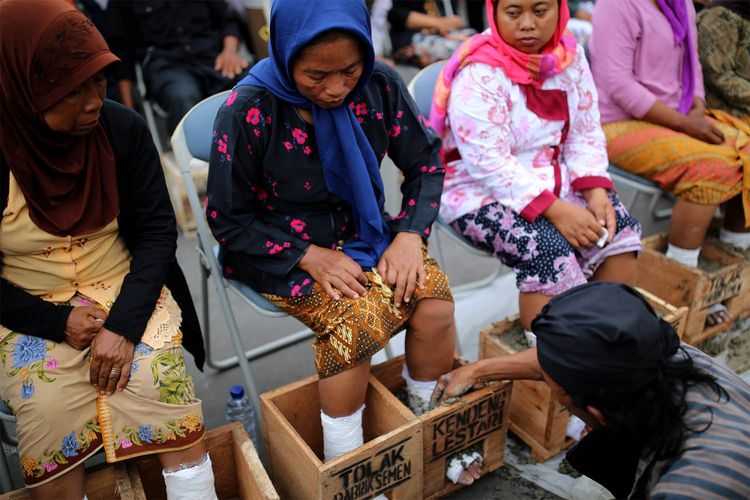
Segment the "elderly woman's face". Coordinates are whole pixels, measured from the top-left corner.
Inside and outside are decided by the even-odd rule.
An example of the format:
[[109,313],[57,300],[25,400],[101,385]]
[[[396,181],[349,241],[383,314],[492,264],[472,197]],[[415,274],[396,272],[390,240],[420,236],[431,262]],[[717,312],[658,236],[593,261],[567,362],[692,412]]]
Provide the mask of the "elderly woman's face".
[[559,0],[498,0],[495,15],[497,29],[504,41],[519,51],[530,54],[538,53],[554,34],[558,22],[559,10]]
[[106,77],[100,72],[89,79],[68,94],[53,106],[43,113],[44,120],[51,129],[57,132],[77,136],[86,135],[97,126],[106,91]]
[[344,100],[354,88],[363,72],[364,66],[363,57],[356,39],[346,36],[331,41],[315,44],[302,50],[299,56],[295,59],[292,69],[292,75],[298,91],[305,97],[320,107],[328,109],[342,105]]

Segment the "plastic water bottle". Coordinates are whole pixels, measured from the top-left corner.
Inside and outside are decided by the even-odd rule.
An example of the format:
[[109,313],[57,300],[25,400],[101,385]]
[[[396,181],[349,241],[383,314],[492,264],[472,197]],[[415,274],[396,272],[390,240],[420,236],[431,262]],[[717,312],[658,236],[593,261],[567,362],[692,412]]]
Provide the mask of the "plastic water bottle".
[[225,414],[227,422],[240,422],[246,431],[253,443],[257,445],[256,427],[255,413],[252,405],[247,396],[242,385],[233,385],[230,390],[230,396],[227,402]]

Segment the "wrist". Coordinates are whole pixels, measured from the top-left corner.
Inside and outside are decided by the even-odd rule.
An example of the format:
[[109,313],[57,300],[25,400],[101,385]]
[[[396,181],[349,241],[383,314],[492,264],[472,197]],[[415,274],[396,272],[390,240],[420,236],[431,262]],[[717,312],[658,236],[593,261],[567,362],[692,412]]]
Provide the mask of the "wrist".
[[556,198],[542,213],[542,215],[549,220],[552,221],[557,218],[564,209],[564,202]]
[[229,35],[223,38],[223,46],[222,51],[226,53],[230,53],[235,54],[239,51],[239,39],[233,35]]

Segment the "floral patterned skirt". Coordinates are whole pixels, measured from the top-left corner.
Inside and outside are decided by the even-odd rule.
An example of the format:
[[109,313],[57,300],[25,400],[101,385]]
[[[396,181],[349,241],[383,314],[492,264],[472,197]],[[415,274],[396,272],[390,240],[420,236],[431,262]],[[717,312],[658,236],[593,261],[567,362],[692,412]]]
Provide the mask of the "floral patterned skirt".
[[[174,330],[170,340],[157,349],[143,343],[136,345],[130,380],[124,391],[100,397],[89,381],[89,348],[79,351],[64,343],[58,343],[10,331],[0,326],[0,396],[17,418],[20,462],[25,483],[30,487],[41,485],[68,471],[103,447],[108,463],[141,455],[180,450],[194,445],[201,440],[205,431],[200,400],[195,398],[192,380],[185,368],[179,328]],[[75,305],[91,303],[85,298],[77,294],[69,303]]]
[[372,356],[387,345],[391,337],[402,329],[415,310],[418,302],[423,299],[434,298],[453,301],[448,279],[434,260],[426,253],[426,245],[423,249],[426,277],[424,289],[417,288],[410,303],[402,302],[398,308],[393,304],[393,290],[385,284],[376,270],[364,273],[368,280],[366,296],[355,299],[343,297],[339,300],[332,299],[316,281],[311,294],[297,297],[287,297],[269,294],[262,294],[280,309],[298,319],[317,334],[313,344],[317,372],[320,378],[330,377],[353,367]]

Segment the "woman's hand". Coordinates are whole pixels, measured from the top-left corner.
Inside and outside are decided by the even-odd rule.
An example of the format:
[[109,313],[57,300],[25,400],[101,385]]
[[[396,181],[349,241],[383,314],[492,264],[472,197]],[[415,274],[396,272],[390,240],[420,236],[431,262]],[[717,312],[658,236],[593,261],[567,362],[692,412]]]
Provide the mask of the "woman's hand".
[[421,289],[425,287],[426,272],[424,266],[424,259],[422,249],[422,237],[418,234],[406,232],[399,232],[381,257],[377,267],[378,272],[389,287],[395,286],[394,299],[394,306],[400,307],[402,300],[408,303],[411,299],[417,286]]
[[597,221],[601,226],[606,227],[608,232],[607,243],[611,242],[616,232],[616,219],[615,212],[609,197],[608,191],[604,188],[593,188],[580,191],[586,200],[588,208],[592,213]]
[[452,31],[464,28],[464,22],[460,16],[455,15],[453,16],[443,16],[435,19],[435,28],[439,33],[444,35]]
[[297,266],[311,275],[313,279],[321,285],[326,293],[335,300],[341,299],[339,292],[350,298],[355,299],[365,295],[368,281],[360,266],[343,252],[327,249],[314,245],[310,245],[307,251]]
[[130,376],[132,359],[134,355],[135,344],[123,336],[103,328],[91,343],[90,360],[90,381],[100,393],[106,392],[109,396],[116,390],[122,391],[127,384]]
[[680,131],[695,138],[710,144],[719,144],[723,143],[725,138],[723,133],[706,118],[702,107],[694,107],[682,120],[679,130]]
[[558,200],[556,200],[542,213],[558,230],[569,243],[576,249],[588,248],[595,244],[603,232],[602,227],[596,219],[593,213],[587,209],[576,205]]
[[472,363],[461,367],[441,376],[438,381],[431,397],[430,408],[434,408],[442,404],[447,400],[453,398],[458,397],[473,389],[478,389],[486,386],[485,382],[479,379],[476,368],[477,368],[477,363]]
[[71,311],[68,317],[64,332],[64,341],[76,350],[82,350],[89,346],[101,329],[104,322],[107,318],[107,313],[94,305],[74,307]]

